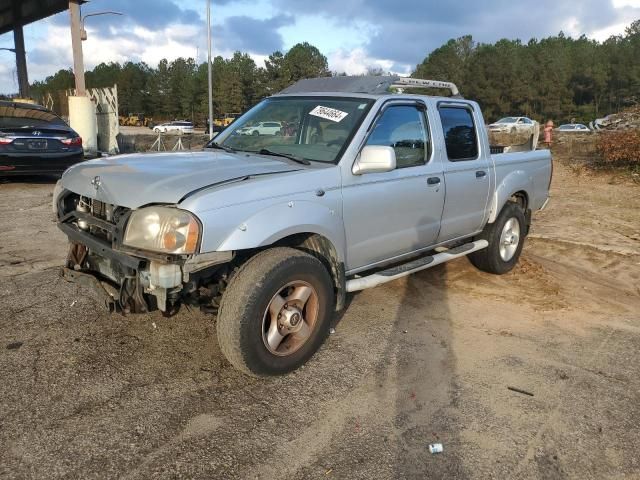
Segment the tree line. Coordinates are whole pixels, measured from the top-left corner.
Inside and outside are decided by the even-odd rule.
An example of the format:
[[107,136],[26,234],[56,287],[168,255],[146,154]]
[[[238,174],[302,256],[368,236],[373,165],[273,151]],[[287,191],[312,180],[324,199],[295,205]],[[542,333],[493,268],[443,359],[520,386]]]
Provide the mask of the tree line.
[[540,121],[550,119],[564,122],[573,120],[586,122],[640,102],[640,19],[627,28],[624,35],[613,36],[601,43],[583,36],[576,39],[561,34],[540,40],[533,39],[525,44],[518,40],[503,39],[493,44],[476,43],[470,35],[451,40],[428,55],[412,75],[419,78],[445,79],[456,83],[464,96],[479,101],[487,120],[507,115],[527,115]]
[[[154,120],[187,119],[203,124],[208,114],[208,74],[206,62],[199,64],[192,58],[178,58],[172,61],[164,59],[154,68],[143,62],[102,63],[84,74],[87,88],[110,87],[117,83],[120,115],[143,113]],[[228,59],[217,56],[212,60],[214,115],[243,112],[265,97],[276,93],[299,79],[322,76],[330,76],[327,59],[317,48],[305,42],[296,45],[285,53],[277,51],[269,56],[264,67],[258,67],[253,59],[246,53],[236,52]],[[34,82],[31,86],[31,96],[41,100],[47,92],[54,92],[73,88],[75,83],[72,69],[63,69],[41,81]]]
[[[576,40],[563,34],[529,42],[503,39],[493,43],[477,43],[470,35],[450,40],[426,56],[411,74],[415,77],[456,82],[465,97],[477,100],[483,108],[486,120],[491,121],[505,115],[525,115],[541,121],[548,119],[563,122],[571,120],[588,121],[640,102],[640,19],[629,26],[623,35],[613,36],[602,43],[582,36]],[[90,88],[118,85],[119,109],[121,114],[143,113],[156,119],[190,119],[202,124],[208,113],[207,62],[199,64],[192,58],[179,58],[172,61],[162,60],[156,68],[142,62],[102,63],[86,73],[86,84]],[[285,53],[276,50],[260,68],[248,54],[237,52],[230,58],[215,57],[213,61],[214,115],[243,112],[262,99],[303,78],[345,74],[330,71],[326,57],[315,47],[305,42],[296,45]],[[32,95],[37,99],[48,92],[73,88],[74,82],[71,69],[60,71],[32,85]],[[370,68],[369,74],[379,75],[384,74],[380,69]]]

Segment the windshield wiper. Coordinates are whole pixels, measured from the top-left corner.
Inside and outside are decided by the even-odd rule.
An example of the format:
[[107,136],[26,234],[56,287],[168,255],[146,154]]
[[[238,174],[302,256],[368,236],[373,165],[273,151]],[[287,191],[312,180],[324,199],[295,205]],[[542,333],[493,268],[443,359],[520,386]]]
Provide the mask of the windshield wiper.
[[232,148],[215,142],[212,142],[207,145],[207,148],[210,148],[221,149],[229,153],[234,153],[238,152],[236,150]]
[[286,158],[301,164],[306,165],[311,165],[310,161],[304,158],[301,158],[294,155],[276,152],[263,148],[256,153],[263,155],[269,155],[281,157]]

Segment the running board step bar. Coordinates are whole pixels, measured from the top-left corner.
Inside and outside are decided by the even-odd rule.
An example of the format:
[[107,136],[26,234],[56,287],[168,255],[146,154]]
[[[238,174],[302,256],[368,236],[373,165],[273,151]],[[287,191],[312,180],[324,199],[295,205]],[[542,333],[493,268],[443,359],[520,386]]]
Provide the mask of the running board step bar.
[[407,276],[411,274],[449,261],[467,255],[472,252],[486,248],[489,243],[485,240],[477,240],[433,255],[420,258],[370,275],[349,280],[346,283],[346,292],[354,292],[370,288]]

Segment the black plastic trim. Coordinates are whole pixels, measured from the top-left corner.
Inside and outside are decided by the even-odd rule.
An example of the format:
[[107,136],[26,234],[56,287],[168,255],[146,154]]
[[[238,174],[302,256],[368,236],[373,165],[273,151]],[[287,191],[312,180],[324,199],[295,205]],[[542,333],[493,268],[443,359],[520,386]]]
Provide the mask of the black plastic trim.
[[96,238],[91,235],[80,230],[74,225],[63,223],[58,223],[58,226],[71,240],[84,245],[101,256],[115,260],[125,266],[139,271],[141,264],[144,260],[115,250],[106,242]]

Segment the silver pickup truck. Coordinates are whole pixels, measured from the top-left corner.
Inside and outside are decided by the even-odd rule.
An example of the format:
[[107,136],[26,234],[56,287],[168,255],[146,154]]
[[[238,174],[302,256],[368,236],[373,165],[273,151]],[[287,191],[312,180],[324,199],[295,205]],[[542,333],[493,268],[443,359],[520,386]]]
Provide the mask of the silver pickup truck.
[[[170,316],[183,304],[195,305],[217,316],[217,333],[221,350],[236,368],[253,375],[283,374],[300,366],[314,354],[328,334],[333,313],[344,308],[347,293],[370,288],[465,255],[478,269],[498,275],[510,271],[518,260],[534,212],[547,203],[552,170],[549,150],[492,154],[479,104],[462,98],[452,83],[394,77],[336,77],[304,80],[259,103],[211,141],[203,151],[125,155],[89,161],[69,168],[55,188],[53,203],[59,226],[71,241],[63,277],[95,287],[111,310],[134,314],[158,309]],[[407,94],[413,88],[451,90],[450,97]],[[251,126],[275,123],[281,127],[262,134]]]

